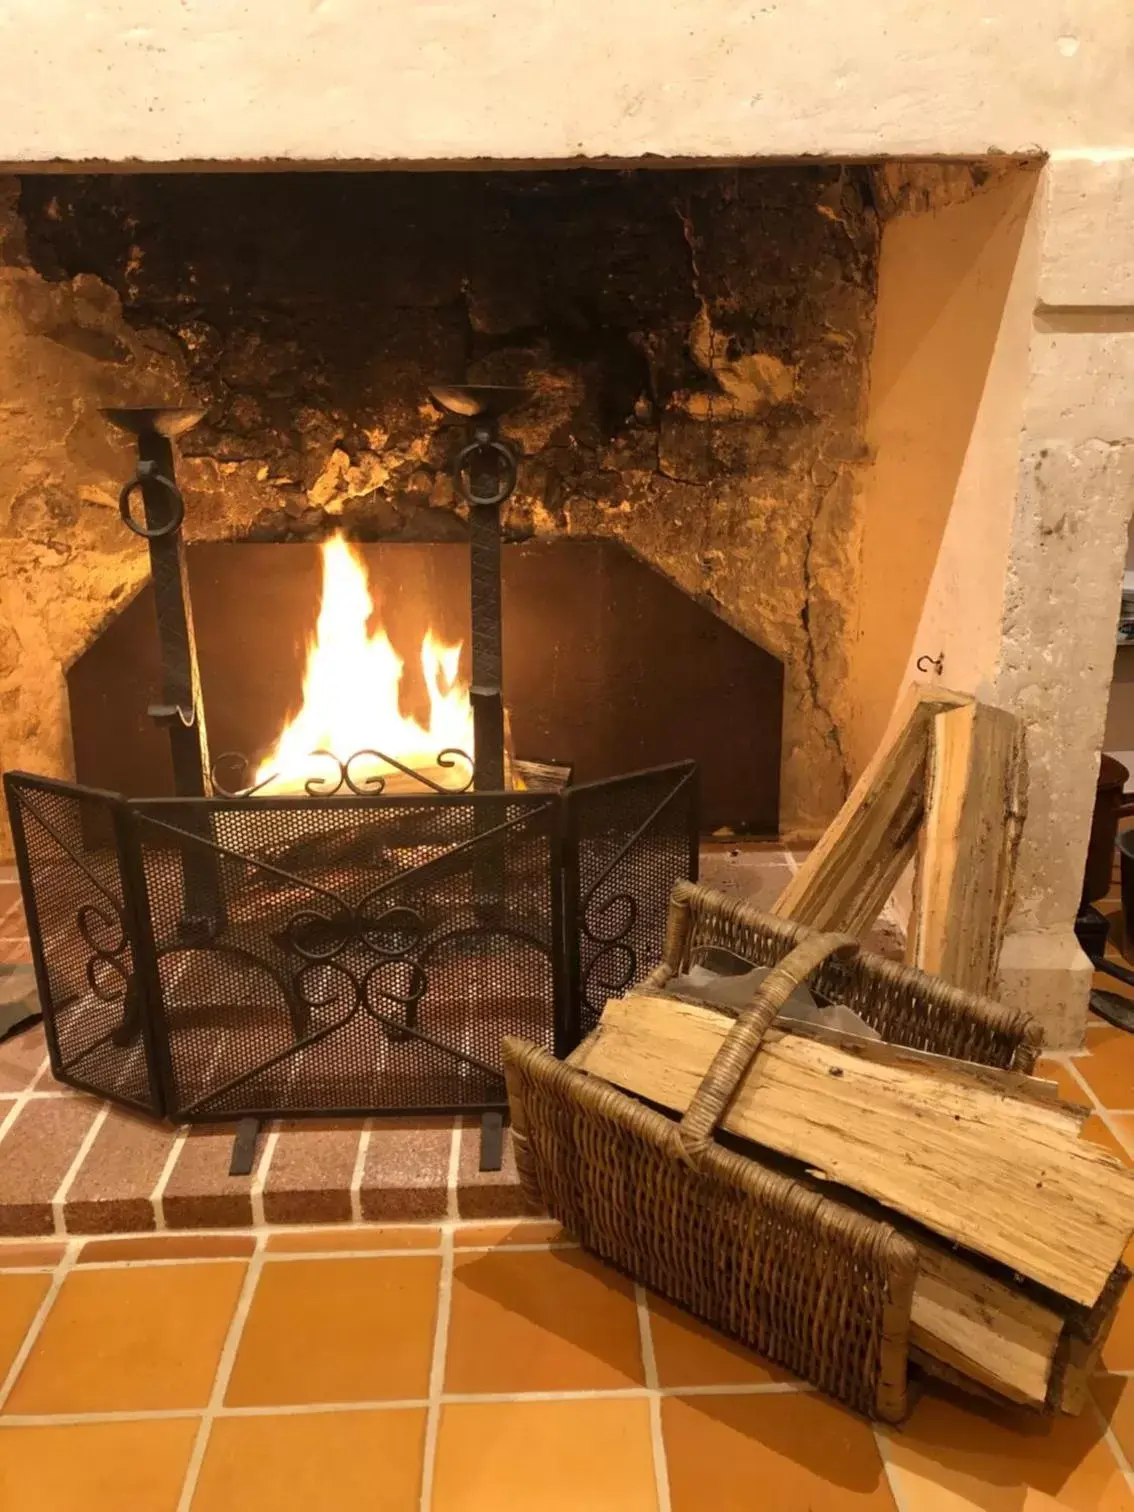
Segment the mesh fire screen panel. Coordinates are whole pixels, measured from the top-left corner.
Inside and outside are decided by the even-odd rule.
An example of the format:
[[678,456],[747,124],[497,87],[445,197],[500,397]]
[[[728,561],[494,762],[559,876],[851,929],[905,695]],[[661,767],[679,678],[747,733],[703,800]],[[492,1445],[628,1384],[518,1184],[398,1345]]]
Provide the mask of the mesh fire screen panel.
[[[142,859],[159,983],[156,1000],[168,1051],[171,1113],[180,1117],[228,1117],[253,1113],[464,1108],[505,1102],[498,1047],[502,1034],[519,1033],[551,1047],[553,1041],[555,909],[551,884],[554,804],[533,795],[321,801],[300,798],[213,803],[152,802],[137,804]],[[216,899],[217,927],[199,943],[193,938],[200,901],[189,898],[191,886]],[[184,864],[193,855],[213,863],[212,877]]]
[[116,804],[105,795],[78,787],[13,774],[4,779],[28,923],[37,965],[39,990],[53,1067],[59,1079],[139,1108],[161,1112],[161,1100],[146,1042],[138,1031],[136,958],[119,854],[122,837],[116,823]]
[[503,1035],[520,1035],[562,1055],[572,1049],[611,993],[638,979],[660,958],[669,894],[676,879],[696,873],[696,769],[684,764],[557,793],[132,801],[11,773],[5,779],[54,1069],[59,1078],[178,1120],[216,1121],[251,1116],[481,1110],[507,1106],[499,1049]]
[[568,947],[572,957],[572,996],[578,1010],[580,1037],[593,1030],[608,999],[638,983],[657,963],[664,938],[670,891],[680,877],[696,878],[698,859],[697,768],[690,763],[580,786],[565,793],[574,879],[568,890]]

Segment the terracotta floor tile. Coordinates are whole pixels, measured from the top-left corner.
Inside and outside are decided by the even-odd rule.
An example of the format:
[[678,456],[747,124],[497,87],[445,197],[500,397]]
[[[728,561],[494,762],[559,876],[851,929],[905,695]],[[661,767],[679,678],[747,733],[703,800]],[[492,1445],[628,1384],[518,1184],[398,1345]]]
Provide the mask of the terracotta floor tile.
[[21,1235],[50,1234],[54,1229],[52,1201],[100,1107],[94,1099],[78,1096],[27,1101],[0,1143],[0,1234]]
[[50,1414],[192,1408],[207,1404],[221,1351],[247,1269],[243,1264],[220,1262],[214,1264],[72,1272],[65,1280],[7,1403],[6,1412],[17,1414]]
[[1109,1117],[1109,1121],[1116,1131],[1128,1164],[1134,1163],[1134,1114],[1117,1114],[1111,1113]]
[[[1130,999],[1134,999],[1134,986],[1103,972],[1094,972],[1091,986],[1096,990],[1112,993],[1119,997]],[[1122,935],[1122,926],[1120,913],[1116,920],[1112,915],[1112,936],[1107,945],[1105,953],[1107,958],[1129,968],[1131,963],[1115,945],[1113,925],[1117,924],[1117,932],[1120,940]],[[1093,1022],[1102,1022],[1099,1018]]]
[[166,1164],[177,1130],[155,1120],[112,1107],[67,1191],[64,1219],[67,1232],[78,1234],[112,1233],[153,1230],[155,1223],[151,1194]]
[[516,1252],[503,1248],[486,1253],[466,1252],[456,1255],[447,1351],[446,1390],[455,1394],[616,1388],[643,1383],[639,1331],[632,1286],[628,1282],[579,1250]]
[[1046,1506],[1045,1496],[1069,1512],[1134,1512],[1134,1499],[1091,1411],[1076,1418],[1038,1419],[1025,1412],[998,1411],[938,1392],[926,1393],[902,1430],[887,1430],[887,1453],[908,1512],[1013,1512]]
[[436,1249],[440,1243],[440,1229],[427,1225],[387,1226],[370,1225],[362,1227],[326,1227],[294,1232],[285,1231],[269,1234],[266,1249],[271,1253],[306,1253],[409,1249]]
[[544,1219],[526,1220],[522,1219],[513,1222],[477,1223],[460,1224],[454,1229],[453,1242],[457,1248],[491,1248],[521,1244],[572,1243],[559,1222]]
[[37,1026],[0,1043],[0,1092],[16,1092],[23,1091],[32,1084],[47,1056],[47,1050],[42,1025]]
[[1092,1036],[1089,1043],[1091,1054],[1077,1060],[1077,1070],[1083,1075],[1102,1104],[1108,1108],[1134,1110],[1134,1035],[1115,1029],[1111,1035]]
[[1128,1461],[1134,1464],[1134,1377],[1110,1376],[1104,1375],[1096,1378],[1092,1384],[1092,1392]]
[[191,1512],[356,1512],[418,1512],[425,1429],[425,1409],[386,1410],[219,1419],[213,1424]]
[[3,1430],[0,1458],[0,1506],[32,1512],[175,1512],[198,1425],[195,1418],[156,1421],[11,1428]]
[[267,1223],[349,1222],[352,1216],[351,1185],[364,1122],[331,1122],[298,1120],[282,1123],[264,1188],[264,1216]]
[[[575,1400],[570,1401],[449,1405],[442,1409],[431,1512],[589,1512],[657,1512],[648,1403],[643,1400]],[[755,1505],[750,1485],[746,1511]],[[699,1503],[699,1512],[709,1512],[710,1503]]]
[[[1111,1132],[1107,1125],[1098,1114],[1092,1114],[1084,1123],[1081,1133],[1081,1137],[1095,1143],[1115,1156],[1129,1167],[1134,1167],[1134,1159],[1124,1146]],[[1126,1121],[1134,1131],[1134,1116],[1128,1116]],[[1119,1121],[1119,1115],[1111,1115],[1115,1122]]]
[[750,906],[763,910],[770,910],[793,874],[780,851],[751,852],[736,846],[721,846],[702,850],[701,861],[701,878],[703,883],[729,896],[741,896]]
[[360,1208],[364,1220],[394,1222],[445,1218],[448,1208],[448,1173],[453,1125],[452,1118],[427,1119],[385,1119],[376,1121],[370,1139],[360,1186]]
[[433,1347],[440,1265],[439,1257],[402,1257],[266,1262],[241,1339],[226,1399],[237,1406],[420,1398],[427,1394]]
[[9,1243],[0,1245],[0,1270],[32,1266],[54,1266],[62,1259],[66,1249],[66,1244],[45,1242],[43,1243]]
[[39,1309],[50,1287],[52,1278],[47,1274],[0,1274],[0,1382],[5,1378],[23,1341],[28,1328]]
[[1065,1100],[1083,1106],[1090,1106],[1090,1096],[1077,1081],[1065,1063],[1053,1060],[1047,1057],[1041,1057],[1038,1061],[1035,1074],[1040,1078],[1057,1083],[1060,1096]]
[[229,1176],[234,1130],[232,1124],[195,1126],[190,1130],[164,1189],[163,1211],[166,1224],[173,1228],[214,1227],[248,1227],[253,1220],[250,1192],[252,1176]]
[[794,1381],[793,1377],[661,1298],[651,1297],[649,1301],[651,1328],[659,1384],[664,1387],[743,1384]]
[[148,1260],[162,1261],[207,1258],[236,1258],[250,1256],[255,1248],[255,1238],[247,1233],[218,1234],[168,1233],[133,1237],[94,1239],[82,1244],[77,1263],[81,1265],[114,1262]]
[[661,1410],[673,1512],[751,1512],[755,1506],[777,1512],[894,1512],[894,1503],[870,1426],[840,1407],[812,1393],[664,1398]]
[[[1119,1305],[1119,1309],[1110,1333],[1103,1346],[1102,1359],[1105,1368],[1114,1371],[1134,1371],[1134,1291],[1132,1282],[1127,1288]],[[1134,1248],[1134,1240],[1123,1259],[1129,1265],[1133,1258],[1129,1250]]]
[[481,1136],[479,1124],[462,1129],[458,1176],[457,1204],[460,1217],[467,1219],[481,1219],[521,1217],[532,1211],[523,1193],[516,1168],[510,1127],[504,1129],[501,1169],[492,1173],[479,1170]]

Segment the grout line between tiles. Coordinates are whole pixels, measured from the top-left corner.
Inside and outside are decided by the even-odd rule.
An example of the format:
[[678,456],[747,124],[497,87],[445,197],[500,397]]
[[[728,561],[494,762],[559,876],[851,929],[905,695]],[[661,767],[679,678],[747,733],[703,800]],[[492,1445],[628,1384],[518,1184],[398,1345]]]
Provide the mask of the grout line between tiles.
[[0,1421],[0,1435],[5,1429],[35,1427],[59,1427],[195,1419],[201,1418],[201,1410],[192,1408],[162,1409],[50,1415],[34,1414],[5,1414]]
[[[251,1263],[252,1255],[235,1253],[226,1255],[188,1255],[181,1257],[162,1258],[156,1257],[139,1257],[131,1259],[79,1262],[83,1273],[90,1272],[200,1266],[231,1265],[237,1263]],[[314,1258],[305,1255],[298,1258]]]
[[657,1393],[661,1398],[711,1396],[813,1394],[818,1389],[806,1382],[793,1380],[713,1385],[692,1385],[668,1387],[659,1387]]
[[4,1139],[12,1125],[16,1122],[22,1110],[31,1097],[33,1088],[50,1064],[50,1057],[46,1055],[29,1082],[27,1087],[13,1098],[11,1106],[0,1123],[0,1143]]
[[607,1400],[616,1401],[649,1401],[653,1395],[659,1399],[812,1394],[816,1389],[802,1383],[761,1383],[660,1388],[654,1394],[644,1387],[544,1391],[520,1393],[441,1393],[435,1398],[374,1399],[239,1406],[218,1405],[214,1407],[99,1412],[75,1414],[4,1414],[0,1419],[0,1436],[6,1428],[197,1418],[204,1422],[235,1418],[255,1418],[312,1414],[412,1410],[426,1410],[428,1447],[428,1415],[433,1409],[451,1405],[517,1404]]
[[873,1423],[871,1429],[880,1458],[883,1471],[897,1512],[915,1512],[906,1496],[906,1492],[898,1468],[892,1464],[889,1455],[889,1439],[884,1429]]
[[188,1132],[188,1126],[182,1126],[176,1133],[164,1165],[149,1199],[153,1210],[156,1231],[163,1232],[167,1228],[164,1212],[164,1196],[167,1185],[181,1154]]
[[654,1470],[656,1499],[658,1512],[671,1512],[671,1501],[668,1468],[663,1432],[656,1356],[646,1292],[641,1283],[635,1283],[634,1292],[637,1311],[644,1383],[648,1393],[648,1409]]
[[259,1279],[263,1262],[265,1241],[262,1235],[256,1242],[256,1249],[250,1260],[243,1287],[239,1296],[220,1356],[209,1401],[204,1410],[187,1467],[176,1512],[190,1512],[209,1439],[212,1423],[223,1403],[239,1345]]
[[264,1211],[264,1190],[268,1177],[272,1160],[282,1131],[281,1125],[277,1123],[268,1132],[250,1187],[249,1195],[252,1213],[253,1227],[262,1228],[266,1226]]
[[[167,1228],[164,1211],[164,1195],[168,1182],[179,1159],[188,1133],[188,1125],[181,1125],[176,1131],[165,1162],[149,1198],[154,1217],[155,1231],[164,1232]],[[170,992],[174,991],[189,968],[189,962],[187,957],[175,970],[169,984]],[[206,1069],[206,1076],[210,1075],[219,1053],[219,1048],[214,1050]]]
[[1134,1470],[1111,1426],[1092,1393],[1088,1393],[1090,1406],[1101,1429],[1102,1435],[1127,1482],[1128,1486],[1134,1485]]
[[95,1117],[80,1143],[73,1160],[56,1191],[51,1203],[54,1231],[57,1237],[66,1235],[65,1206],[70,1189],[98,1135],[109,1116],[111,1104],[105,1103]]
[[1112,1121],[1111,1115],[1115,1110],[1107,1109],[1095,1093],[1086,1079],[1071,1060],[1067,1058],[1066,1065],[1072,1076],[1079,1084],[1087,1095],[1093,1108],[1111,1135],[1128,1154],[1134,1157],[1134,1151]]
[[68,1245],[63,1257],[56,1268],[53,1280],[26,1332],[7,1374],[0,1386],[0,1413],[4,1407],[51,1311],[67,1276],[74,1265],[79,1249],[79,1241],[72,1241]]
[[366,1119],[360,1132],[354,1168],[352,1173],[349,1192],[352,1222],[359,1223],[363,1221],[361,1206],[361,1185],[364,1177],[366,1161],[373,1127],[373,1119]]
[[495,1245],[488,1243],[454,1245],[462,1253],[502,1252],[517,1253],[577,1251],[581,1246],[575,1241],[561,1240],[538,1242]]
[[[437,1257],[443,1252],[439,1243],[379,1248],[363,1246],[357,1248],[265,1250],[265,1262],[276,1263],[304,1260],[328,1260],[368,1258]],[[240,1252],[212,1255],[189,1254],[164,1256],[160,1252],[117,1260],[92,1260],[84,1263],[84,1269],[134,1268],[146,1265],[159,1266],[221,1263],[249,1259],[251,1255]],[[487,1242],[453,1246],[460,1254],[573,1252],[580,1247],[575,1241],[551,1240],[535,1242],[500,1245]],[[57,1263],[5,1266],[4,1252],[58,1242],[53,1236],[29,1236],[13,1235],[0,1238],[0,1270],[23,1270],[53,1272]],[[111,1243],[153,1239],[153,1231],[125,1231],[113,1234],[80,1234],[65,1236],[75,1239],[82,1247],[90,1243]],[[194,1229],[176,1231],[174,1237],[205,1237],[223,1240],[235,1237],[256,1239],[257,1235],[246,1229]],[[266,1239],[279,1234],[292,1235],[289,1228],[266,1227],[263,1232]]]
[[[431,1512],[433,1500],[433,1486],[437,1454],[442,1398],[444,1387],[452,1296],[454,1263],[454,1249],[451,1233],[445,1233],[442,1240],[442,1262],[439,1280],[434,1345],[430,1375],[419,1507],[421,1512]],[[460,1125],[454,1132],[459,1151]]]
[[451,1221],[460,1220],[458,1195],[460,1159],[463,1133],[463,1117],[457,1116],[451,1138],[447,1176],[447,1203],[446,1218]]

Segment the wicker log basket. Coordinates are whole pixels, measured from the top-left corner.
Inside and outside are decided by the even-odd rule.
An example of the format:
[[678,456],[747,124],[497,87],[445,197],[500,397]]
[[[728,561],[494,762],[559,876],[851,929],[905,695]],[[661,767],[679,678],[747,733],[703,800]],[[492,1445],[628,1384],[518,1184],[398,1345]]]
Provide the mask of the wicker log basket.
[[896,1044],[1024,1072],[1032,1071],[1042,1036],[1029,1016],[962,992],[911,968],[871,955],[843,936],[818,934],[692,883],[678,883],[672,896],[664,959],[639,990],[654,993],[711,947],[722,947],[771,970],[752,1005],[739,1016],[682,1121],[676,1121],[521,1040],[505,1040],[504,1053],[517,1167],[526,1192],[592,1252],[866,1416],[897,1422],[906,1414],[911,1302],[918,1265],[913,1244],[882,1221],[862,1215],[756,1160],[717,1145],[713,1133],[768,1027],[795,987],[807,979],[818,993],[852,1008],[884,1038]]

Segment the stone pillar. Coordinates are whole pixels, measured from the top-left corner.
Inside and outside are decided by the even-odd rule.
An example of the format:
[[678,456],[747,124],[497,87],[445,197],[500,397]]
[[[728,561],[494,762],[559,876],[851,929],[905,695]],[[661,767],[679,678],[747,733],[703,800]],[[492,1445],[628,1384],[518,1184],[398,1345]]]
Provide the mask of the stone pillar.
[[1002,958],[1001,996],[1030,1010],[1044,1025],[1049,1045],[1077,1045],[1085,1024],[1091,971],[1075,940],[1072,927],[1079,899],[1111,678],[1129,517],[1134,506],[1134,238],[1134,153],[1055,155],[1045,171],[1038,280],[1008,558],[999,653],[990,697],[1026,721],[1029,760],[1029,809],[1017,873],[1017,897]]

